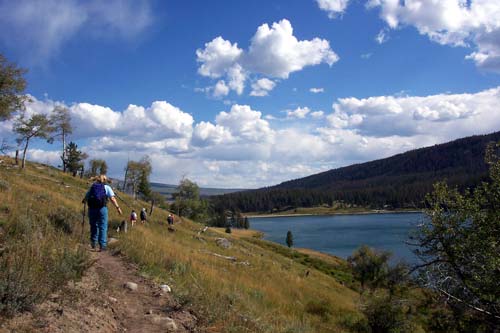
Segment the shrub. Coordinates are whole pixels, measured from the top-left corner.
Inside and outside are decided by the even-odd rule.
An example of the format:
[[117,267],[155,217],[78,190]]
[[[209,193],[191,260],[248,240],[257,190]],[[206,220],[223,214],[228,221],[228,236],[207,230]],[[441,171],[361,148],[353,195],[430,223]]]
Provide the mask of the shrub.
[[354,276],[360,281],[362,290],[367,285],[372,288],[376,288],[385,282],[388,270],[389,270],[388,261],[391,255],[389,252],[375,250],[365,245],[354,251],[352,255],[348,258],[348,262],[351,264]]
[[0,191],[8,191],[10,188],[10,183],[5,180],[0,179]]
[[412,323],[411,318],[410,309],[405,304],[405,300],[384,295],[379,295],[373,294],[364,303],[361,309],[367,319],[367,321],[372,333],[388,333],[419,332],[418,328]]
[[307,303],[305,307],[305,312],[314,315],[320,316],[322,319],[327,320],[331,314],[331,306],[329,302],[324,300],[319,301],[315,300],[312,300]]
[[49,213],[48,217],[50,221],[57,230],[60,230],[67,234],[72,234],[74,230],[75,225],[81,217],[72,210],[66,208],[61,206],[55,210]]

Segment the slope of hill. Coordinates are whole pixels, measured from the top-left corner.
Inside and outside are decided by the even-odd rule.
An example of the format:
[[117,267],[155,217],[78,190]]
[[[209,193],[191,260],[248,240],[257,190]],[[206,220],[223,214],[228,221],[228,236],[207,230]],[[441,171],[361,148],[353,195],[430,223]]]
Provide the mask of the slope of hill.
[[[203,225],[177,217],[176,232],[168,232],[165,223],[168,212],[157,208],[146,226],[138,225],[125,234],[113,231],[123,218],[110,209],[110,235],[118,239],[116,243],[110,245],[110,253],[90,253],[87,246],[88,224],[82,225],[81,199],[89,185],[87,181],[72,177],[46,165],[28,163],[25,170],[16,167],[10,158],[0,157],[0,287],[0,332],[18,331],[83,332],[112,332],[124,327],[130,332],[157,332],[159,323],[168,324],[164,319],[154,319],[159,315],[173,317],[180,331],[218,332],[351,332],[348,326],[362,317],[356,306],[358,299],[357,282],[353,280],[350,269],[344,261],[327,261],[310,253],[304,254],[259,239],[226,234],[214,228],[202,233]],[[151,300],[153,292],[162,282],[172,287],[172,301]],[[124,294],[122,278],[140,283],[135,300]],[[119,193],[125,201],[119,203],[125,211],[144,206],[144,202],[134,201],[127,195]],[[231,242],[228,248],[219,246],[216,240],[223,237]],[[146,306],[151,306],[152,315]]]
[[216,204],[245,211],[267,212],[298,207],[307,207],[323,205],[336,206],[350,206],[355,205],[374,208],[388,208],[422,207],[425,194],[432,190],[432,186],[436,181],[446,180],[450,185],[462,188],[472,187],[487,176],[487,166],[484,160],[485,150],[488,143],[500,141],[500,131],[487,135],[473,136],[434,146],[414,150],[387,158],[340,168],[298,179],[287,181],[275,186],[249,191],[227,194],[213,199]]

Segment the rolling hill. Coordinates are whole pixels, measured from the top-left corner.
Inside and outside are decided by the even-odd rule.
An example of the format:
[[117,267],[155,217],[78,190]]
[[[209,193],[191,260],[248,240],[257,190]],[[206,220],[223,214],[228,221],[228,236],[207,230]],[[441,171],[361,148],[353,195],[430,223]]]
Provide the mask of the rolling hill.
[[473,187],[481,181],[487,179],[487,165],[484,160],[487,143],[500,141],[500,131],[491,134],[473,136],[438,145],[414,150],[386,158],[331,170],[299,179],[292,180],[270,187],[218,196],[212,199],[216,205],[248,212],[269,212],[285,210],[298,207],[309,207],[325,205],[343,207],[360,206],[370,208],[420,208],[424,206],[425,195],[431,191],[434,183],[445,180],[448,184],[462,188]]

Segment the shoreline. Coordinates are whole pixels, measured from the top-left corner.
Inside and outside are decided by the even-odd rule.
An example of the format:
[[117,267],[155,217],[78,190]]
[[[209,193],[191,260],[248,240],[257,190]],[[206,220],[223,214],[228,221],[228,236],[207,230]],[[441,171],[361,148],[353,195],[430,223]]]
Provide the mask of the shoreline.
[[251,218],[272,218],[284,217],[307,216],[324,216],[347,215],[358,215],[381,214],[389,214],[412,213],[423,213],[423,210],[374,210],[372,211],[346,212],[319,213],[297,213],[275,214],[252,214],[248,215],[242,214],[246,217]]

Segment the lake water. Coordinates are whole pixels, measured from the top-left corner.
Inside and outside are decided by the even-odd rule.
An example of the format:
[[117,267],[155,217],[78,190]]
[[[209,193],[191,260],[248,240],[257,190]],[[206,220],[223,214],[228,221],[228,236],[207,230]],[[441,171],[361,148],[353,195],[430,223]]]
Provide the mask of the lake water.
[[308,248],[346,258],[351,255],[354,250],[364,244],[374,248],[392,251],[394,259],[403,259],[411,263],[417,260],[408,246],[404,243],[408,238],[408,234],[423,220],[423,213],[392,213],[386,214],[336,215],[332,216],[302,216],[262,218],[250,218],[250,227],[265,233],[264,239],[286,245],[285,240],[288,229],[292,232],[294,240],[294,247]]

